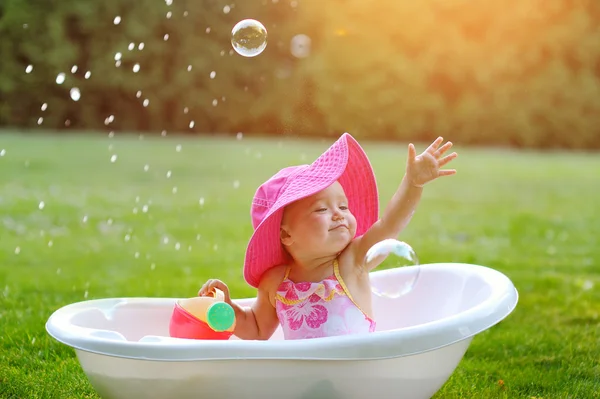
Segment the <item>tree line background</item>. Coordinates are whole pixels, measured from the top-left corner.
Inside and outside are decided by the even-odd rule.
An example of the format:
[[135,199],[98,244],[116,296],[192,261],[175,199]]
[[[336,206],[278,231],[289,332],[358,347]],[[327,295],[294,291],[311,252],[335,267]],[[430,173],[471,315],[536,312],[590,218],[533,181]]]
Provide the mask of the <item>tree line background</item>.
[[[543,148],[600,148],[600,2],[596,0],[490,0],[479,2],[460,0],[324,0],[227,0],[1,0],[0,5],[0,127],[12,129],[49,129],[155,133],[232,133],[307,136],[337,135],[347,130],[357,138],[412,140],[428,140],[441,134],[461,143]],[[260,20],[268,30],[268,46],[261,56],[245,58],[232,51],[230,36],[233,25],[246,17]],[[81,93],[76,102],[70,93],[74,87]],[[61,72],[65,82],[56,83]]]

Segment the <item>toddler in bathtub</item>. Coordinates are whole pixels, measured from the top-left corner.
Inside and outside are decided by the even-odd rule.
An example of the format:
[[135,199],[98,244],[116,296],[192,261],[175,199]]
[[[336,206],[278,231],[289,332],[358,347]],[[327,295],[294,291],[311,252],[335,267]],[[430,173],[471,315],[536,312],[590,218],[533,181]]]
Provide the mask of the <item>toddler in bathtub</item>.
[[374,173],[365,152],[351,135],[345,133],[326,151],[310,165],[293,166],[282,169],[259,187],[252,201],[251,213],[254,232],[247,247],[244,264],[244,276],[247,283],[258,289],[255,303],[250,307],[244,308],[232,302],[227,285],[218,279],[208,280],[200,289],[198,295],[206,295],[214,288],[222,289],[226,301],[234,308],[236,317],[235,335],[241,339],[269,339],[280,323],[286,339],[302,339],[371,332],[375,331],[375,322],[372,316],[369,272],[382,261],[376,259],[365,265],[365,256],[370,247],[382,240],[397,237],[410,220],[420,199],[425,184],[439,177],[455,174],[455,170],[440,169],[458,155],[454,153],[442,156],[453,144],[448,142],[441,146],[443,140],[440,136],[421,154],[417,156],[414,145],[409,144],[406,171],[399,187],[391,199],[382,217],[378,215],[378,193]]

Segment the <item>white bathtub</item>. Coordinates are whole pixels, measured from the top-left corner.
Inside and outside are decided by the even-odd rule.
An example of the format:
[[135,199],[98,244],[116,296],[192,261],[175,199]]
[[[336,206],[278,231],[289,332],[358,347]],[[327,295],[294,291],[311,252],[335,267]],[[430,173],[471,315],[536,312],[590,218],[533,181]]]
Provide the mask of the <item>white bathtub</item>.
[[[264,398],[291,399],[326,398],[330,399],[399,398],[431,398],[448,379],[462,358],[474,336],[499,322],[512,312],[518,302],[518,292],[506,276],[490,268],[470,264],[440,263],[423,265],[416,285],[410,293],[399,298],[384,298],[374,295],[373,302],[378,331],[371,334],[292,341],[283,340],[280,328],[269,341],[246,341],[233,338],[228,341],[200,341],[168,338],[169,321],[176,298],[115,298],[85,301],[68,305],[54,312],[46,324],[47,332],[57,340],[74,348],[83,369],[93,386],[103,398]],[[371,276],[373,286],[380,290],[399,285],[417,271],[418,267],[374,271]],[[248,305],[254,299],[244,299],[237,302]]]

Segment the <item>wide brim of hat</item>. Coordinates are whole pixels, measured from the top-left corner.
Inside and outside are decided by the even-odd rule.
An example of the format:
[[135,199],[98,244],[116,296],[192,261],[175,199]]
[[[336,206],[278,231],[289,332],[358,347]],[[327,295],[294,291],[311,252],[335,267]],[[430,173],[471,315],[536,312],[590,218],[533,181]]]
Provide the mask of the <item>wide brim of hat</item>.
[[244,264],[244,278],[249,285],[257,288],[263,274],[272,267],[284,264],[288,260],[288,256],[280,241],[280,227],[284,208],[291,203],[319,192],[337,181],[341,184],[348,199],[348,205],[357,222],[356,238],[362,235],[379,219],[379,201],[376,180],[372,167],[367,156],[357,141],[349,133],[344,133],[334,144],[297,175],[289,180],[282,189],[282,193],[260,224],[256,228],[249,242],[246,252]]

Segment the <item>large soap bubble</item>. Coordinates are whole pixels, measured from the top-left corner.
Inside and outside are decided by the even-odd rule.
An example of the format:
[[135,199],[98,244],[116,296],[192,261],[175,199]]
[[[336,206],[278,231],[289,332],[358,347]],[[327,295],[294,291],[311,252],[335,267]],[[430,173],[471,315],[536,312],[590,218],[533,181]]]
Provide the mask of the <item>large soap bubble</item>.
[[399,278],[390,279],[386,281],[378,283],[376,287],[372,285],[372,292],[378,296],[388,298],[398,298],[412,291],[418,279],[420,272],[419,263],[416,253],[411,246],[404,242],[393,239],[387,239],[373,245],[366,254],[365,263],[377,265],[378,268],[385,269],[414,266]]
[[263,24],[258,21],[251,19],[246,19],[239,22],[233,27],[231,35],[231,42],[234,50],[239,54],[245,57],[253,57],[258,55],[263,52],[267,45],[267,31]]

